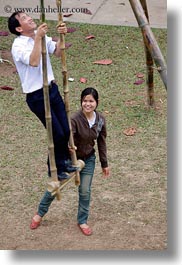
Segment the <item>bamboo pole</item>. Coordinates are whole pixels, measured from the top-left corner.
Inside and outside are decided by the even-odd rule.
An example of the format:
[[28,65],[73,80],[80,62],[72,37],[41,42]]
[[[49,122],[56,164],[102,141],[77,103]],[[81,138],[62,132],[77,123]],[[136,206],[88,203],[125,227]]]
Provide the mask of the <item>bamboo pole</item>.
[[[49,90],[47,75],[47,63],[46,44],[46,38],[45,35],[42,39],[42,57],[43,77],[43,91],[44,97],[45,113],[46,125],[48,144],[48,152],[50,163],[51,181],[53,181],[56,187],[60,186],[57,175],[57,170],[55,161],[54,146],[52,128],[52,120],[50,107]],[[41,22],[44,23],[45,21],[45,17],[44,0],[40,0],[41,12]],[[57,199],[60,200],[60,192],[57,192],[56,195]]]
[[[154,106],[155,102],[154,97],[154,85],[153,68],[154,64],[153,59],[149,50],[145,44],[145,40],[144,42],[146,58],[147,72],[147,85],[148,101],[148,105],[150,106]],[[147,4],[146,0],[140,0],[142,6],[146,17],[149,23],[149,18]]]
[[139,0],[129,0],[134,13],[137,20],[138,24],[141,29],[143,36],[144,41],[146,46],[150,52],[151,55],[156,65],[156,69],[157,69],[160,75],[166,89],[167,91],[167,67],[164,59],[156,40],[152,31],[150,27],[141,4]]
[[[70,130],[70,135],[69,144],[72,150],[71,156],[72,164],[75,166],[80,166],[81,163],[83,169],[84,166],[84,162],[80,160],[79,159],[79,164],[78,162],[76,154],[76,148],[74,144],[73,133],[72,134],[71,122],[70,111],[69,96],[68,77],[66,60],[65,45],[65,38],[64,34],[60,34],[60,40],[61,58],[62,68],[63,82],[63,86],[64,98],[65,106],[67,114],[68,121]],[[58,26],[62,24],[63,23],[62,8],[62,1],[60,0],[56,0],[57,7],[58,11]],[[75,173],[75,185],[79,186],[80,184],[80,179],[79,168]]]
[[[53,181],[48,183],[48,191],[51,192],[52,196],[53,196],[57,193],[58,193],[66,187],[68,183],[70,183],[73,179],[77,178],[76,177],[77,172],[74,172],[69,174],[70,176],[70,178],[65,180],[60,181],[60,185],[59,186]],[[79,168],[79,170],[84,169],[82,168],[86,165],[85,164],[82,160],[79,160],[81,159],[77,160],[77,165]]]

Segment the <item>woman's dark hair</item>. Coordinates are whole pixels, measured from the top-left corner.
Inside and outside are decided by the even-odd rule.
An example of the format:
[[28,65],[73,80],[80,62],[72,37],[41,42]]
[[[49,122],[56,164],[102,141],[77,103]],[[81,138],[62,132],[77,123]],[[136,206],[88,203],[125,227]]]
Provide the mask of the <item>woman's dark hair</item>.
[[16,16],[20,14],[20,13],[24,13],[22,11],[18,11],[16,12],[15,12],[9,17],[8,21],[8,25],[9,31],[13,34],[18,35],[16,36],[20,36],[20,32],[18,32],[16,31],[16,27],[17,27],[21,26],[19,22],[16,18]]
[[95,100],[97,104],[98,107],[98,103],[99,97],[98,93],[96,89],[91,87],[87,87],[89,88],[86,88],[82,91],[81,96],[81,105],[84,99],[87,95],[92,95]]

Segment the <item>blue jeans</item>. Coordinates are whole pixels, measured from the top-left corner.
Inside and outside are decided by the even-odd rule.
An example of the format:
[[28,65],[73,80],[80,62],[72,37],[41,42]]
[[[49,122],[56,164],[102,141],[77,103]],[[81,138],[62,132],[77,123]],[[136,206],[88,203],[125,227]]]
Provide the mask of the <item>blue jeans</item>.
[[95,161],[96,157],[94,153],[92,156],[85,160],[85,166],[81,172],[80,173],[80,186],[78,187],[79,195],[79,200],[78,209],[77,220],[78,224],[82,224],[87,223],[88,218],[89,214],[90,203],[91,193],[91,186],[95,168]]
[[[94,153],[92,156],[85,160],[85,166],[80,173],[80,186],[78,187],[79,197],[77,221],[80,224],[87,223],[88,218],[89,214],[90,201],[91,191],[91,186],[94,173],[95,165],[95,161],[96,157]],[[56,196],[52,196],[50,192],[46,191],[43,196],[39,205],[38,210],[38,215],[42,217],[47,213],[50,206],[55,197]]]
[[[60,174],[65,171],[65,160],[69,159],[70,157],[69,149],[68,148],[68,144],[70,133],[69,125],[66,112],[65,110],[65,106],[62,98],[59,92],[58,87],[55,83],[51,83],[51,87],[49,90],[50,104],[52,119],[52,124],[53,138],[54,146],[55,160],[57,169],[57,173]],[[27,94],[27,96],[26,100],[28,105],[30,109],[39,119],[43,124],[45,128],[46,126],[45,111],[44,106],[44,102],[43,89],[40,89],[32,93]],[[48,161],[48,173],[50,176],[50,169],[49,158]]]

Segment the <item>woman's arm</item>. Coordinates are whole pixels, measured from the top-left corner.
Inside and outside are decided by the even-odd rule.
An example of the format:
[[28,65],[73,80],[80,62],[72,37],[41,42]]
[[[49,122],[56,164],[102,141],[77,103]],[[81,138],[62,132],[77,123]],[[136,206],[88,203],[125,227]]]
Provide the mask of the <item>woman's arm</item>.
[[104,168],[102,168],[102,176],[103,178],[107,178],[110,177],[110,168],[108,167]]

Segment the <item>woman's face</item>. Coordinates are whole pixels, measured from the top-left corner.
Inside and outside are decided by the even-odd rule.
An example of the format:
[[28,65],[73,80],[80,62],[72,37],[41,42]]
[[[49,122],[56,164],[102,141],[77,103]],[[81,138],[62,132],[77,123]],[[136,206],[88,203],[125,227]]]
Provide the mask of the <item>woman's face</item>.
[[88,95],[84,97],[82,101],[82,108],[83,112],[87,113],[91,113],[92,112],[96,109],[97,105],[97,103],[93,96],[92,95]]

